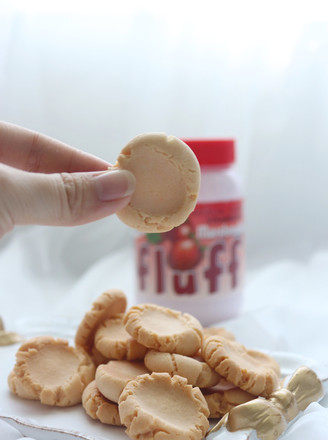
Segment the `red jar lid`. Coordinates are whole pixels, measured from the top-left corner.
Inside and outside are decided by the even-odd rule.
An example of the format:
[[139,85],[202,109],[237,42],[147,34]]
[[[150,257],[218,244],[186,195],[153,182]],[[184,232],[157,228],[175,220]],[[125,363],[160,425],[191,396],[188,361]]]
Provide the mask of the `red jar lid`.
[[235,141],[232,139],[182,139],[194,152],[201,166],[202,165],[225,165],[232,164],[235,160]]

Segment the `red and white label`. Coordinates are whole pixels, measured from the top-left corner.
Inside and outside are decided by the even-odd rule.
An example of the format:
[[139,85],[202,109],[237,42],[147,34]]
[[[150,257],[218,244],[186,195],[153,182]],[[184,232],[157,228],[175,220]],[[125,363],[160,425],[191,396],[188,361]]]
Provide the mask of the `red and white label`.
[[213,203],[199,203],[186,222],[173,230],[165,233],[145,234],[136,238],[137,279],[139,292],[150,296],[158,295],[170,297],[185,295],[201,296],[216,295],[233,291],[240,290],[243,282],[244,264],[244,240],[243,227],[242,200]]

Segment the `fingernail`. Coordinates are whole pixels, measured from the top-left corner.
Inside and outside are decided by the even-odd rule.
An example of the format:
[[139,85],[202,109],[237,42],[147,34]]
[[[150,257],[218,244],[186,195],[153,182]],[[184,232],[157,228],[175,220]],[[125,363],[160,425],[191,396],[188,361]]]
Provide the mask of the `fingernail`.
[[136,183],[134,175],[130,172],[126,170],[120,170],[116,169],[100,174],[93,178],[96,192],[99,200],[104,201],[108,201],[118,199],[130,195],[134,192]]

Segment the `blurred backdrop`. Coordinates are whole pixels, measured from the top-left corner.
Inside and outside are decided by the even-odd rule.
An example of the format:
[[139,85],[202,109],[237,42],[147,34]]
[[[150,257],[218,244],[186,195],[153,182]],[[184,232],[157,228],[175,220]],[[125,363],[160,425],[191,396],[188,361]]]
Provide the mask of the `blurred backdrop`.
[[[160,131],[180,137],[234,137],[237,145],[237,168],[244,183],[247,250],[247,267],[249,271],[282,261],[306,264],[328,249],[327,219],[328,215],[328,19],[326,1],[207,1],[69,1],[2,1],[0,12],[0,119],[39,131],[113,162],[121,149],[132,137],[143,132]],[[17,273],[22,281],[26,272],[37,280],[39,289],[61,292],[83,278],[89,269],[132,243],[133,233],[114,216],[93,224],[74,228],[21,227],[2,240],[0,246],[1,282],[17,288],[23,285],[12,275]],[[109,270],[127,261],[113,258]],[[101,282],[95,277],[92,283],[100,289]],[[11,257],[11,270],[6,269]]]

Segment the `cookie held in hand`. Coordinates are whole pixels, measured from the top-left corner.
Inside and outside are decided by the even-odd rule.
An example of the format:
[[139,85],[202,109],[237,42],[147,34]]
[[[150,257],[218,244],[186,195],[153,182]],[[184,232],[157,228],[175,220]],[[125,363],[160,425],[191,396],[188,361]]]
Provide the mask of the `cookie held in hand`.
[[118,218],[127,225],[140,231],[151,233],[168,231],[184,222],[195,207],[200,185],[200,166],[194,153],[183,141],[173,136],[167,136],[162,133],[146,133],[138,136],[131,140],[122,150],[114,167],[130,171],[136,177],[136,188],[129,204],[117,213]]

